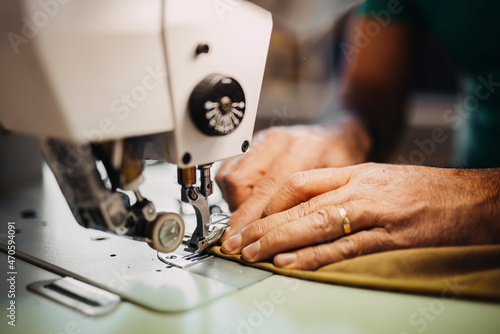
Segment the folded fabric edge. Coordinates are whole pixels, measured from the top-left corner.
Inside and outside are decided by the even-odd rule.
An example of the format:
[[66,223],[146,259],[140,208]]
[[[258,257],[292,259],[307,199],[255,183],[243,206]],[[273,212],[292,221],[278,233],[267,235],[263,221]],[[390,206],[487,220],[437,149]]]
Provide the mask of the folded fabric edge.
[[[219,246],[213,246],[208,252],[229,260],[282,275],[306,280],[357,288],[381,290],[388,292],[394,292],[434,296],[442,298],[475,300],[493,302],[497,303],[500,302],[500,289],[493,290],[484,287],[480,284],[474,284],[472,286],[470,281],[475,279],[470,274],[464,275],[440,276],[442,277],[431,279],[409,279],[378,277],[368,273],[362,276],[358,273],[310,271],[279,268],[268,262],[249,263],[243,260],[240,255],[229,255],[222,253]],[[500,279],[500,267],[493,274]],[[466,286],[458,291],[453,286]]]

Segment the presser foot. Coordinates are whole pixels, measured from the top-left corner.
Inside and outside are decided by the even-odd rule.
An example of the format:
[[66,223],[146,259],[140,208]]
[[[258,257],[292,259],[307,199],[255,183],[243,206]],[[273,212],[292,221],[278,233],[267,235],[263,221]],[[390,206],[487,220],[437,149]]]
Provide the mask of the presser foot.
[[198,237],[194,234],[188,238],[187,242],[188,246],[185,250],[194,253],[200,253],[211,246],[215,244],[220,240],[223,235],[225,231],[230,225],[228,221],[231,216],[224,214],[217,213],[210,215],[210,222],[204,226],[206,226],[208,231],[205,236]]
[[[200,253],[204,251],[204,250],[218,242],[223,235],[226,229],[230,226],[228,222],[224,223],[220,222],[222,223],[218,223],[218,227],[214,226],[214,228],[209,233],[207,236],[198,241],[198,249],[194,252],[196,253]],[[225,218],[229,220],[229,217]]]

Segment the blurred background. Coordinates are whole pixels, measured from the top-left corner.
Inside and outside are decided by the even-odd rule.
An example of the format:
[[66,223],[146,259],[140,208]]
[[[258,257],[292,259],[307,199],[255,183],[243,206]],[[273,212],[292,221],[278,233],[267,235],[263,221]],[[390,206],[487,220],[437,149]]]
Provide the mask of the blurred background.
[[[345,57],[340,47],[346,33],[348,19],[360,1],[346,0],[311,0],[307,1],[293,0],[276,1],[272,0],[251,0],[273,13],[274,28],[261,96],[256,129],[260,129],[275,126],[312,123],[324,113],[335,113],[338,108],[340,77],[345,61]],[[421,143],[432,137],[432,131],[438,127],[445,131],[447,138],[451,138],[450,123],[445,120],[444,114],[451,109],[456,102],[458,89],[456,70],[438,42],[432,35],[428,34],[424,38],[423,46],[419,51],[417,67],[415,73],[411,103],[408,113],[408,128],[390,160],[395,163],[437,166],[448,166],[451,153],[452,140],[447,140],[443,143],[423,150],[415,141]]]
[[[346,24],[354,9],[361,1],[345,0],[250,0],[272,12],[274,22],[274,26],[259,107],[256,130],[274,126],[286,126],[296,124],[309,124],[315,122],[323,113],[336,113],[338,109],[339,82],[345,58],[340,46],[346,33]],[[445,121],[444,114],[452,110],[457,98],[457,82],[456,71],[437,41],[430,35],[425,37],[424,47],[419,51],[417,68],[413,86],[412,100],[408,115],[409,127],[389,162],[436,166],[448,166],[452,140],[447,140],[441,144],[436,144],[432,151],[423,149],[418,144],[432,137],[432,131],[437,128],[443,129],[448,137],[451,138],[450,123]],[[0,189],[5,190],[14,187],[18,189],[24,183],[29,184],[41,178],[41,155],[35,140],[24,136],[10,133],[0,128],[0,155],[5,161],[15,159],[19,162],[19,168],[12,169],[13,164],[0,164]]]

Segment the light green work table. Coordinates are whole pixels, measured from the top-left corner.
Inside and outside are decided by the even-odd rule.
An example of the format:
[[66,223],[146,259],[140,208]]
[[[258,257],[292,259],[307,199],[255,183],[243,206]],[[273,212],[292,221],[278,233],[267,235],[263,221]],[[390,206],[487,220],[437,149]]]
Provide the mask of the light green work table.
[[[252,270],[220,259],[214,259],[205,264],[206,272],[168,269],[156,256],[156,252],[141,243],[112,236],[102,241],[94,241],[105,233],[83,229],[77,225],[67,207],[51,175],[46,170],[44,183],[0,200],[0,244],[7,245],[7,222],[16,221],[16,251],[33,259],[28,263],[20,259],[16,259],[16,327],[8,326],[9,285],[4,277],[0,282],[0,333],[82,334],[87,333],[246,333],[396,333],[500,333],[500,304],[462,300],[443,300],[438,297],[420,296],[344,287],[299,280]],[[118,294],[124,299],[111,313],[98,317],[89,317],[27,290],[27,286],[38,281],[59,278],[61,273],[92,282]],[[178,189],[159,191],[175,184],[172,177],[165,177],[165,167],[153,167],[147,176],[143,191],[153,197],[158,207],[173,210],[177,202],[169,202]],[[254,284],[228,283],[229,273],[221,269],[226,265],[242,273],[242,278],[246,273],[260,277]],[[185,304],[185,310],[174,312],[165,309],[161,312],[146,308],[143,304],[158,308],[175,307],[178,303]],[[36,209],[39,218],[31,219],[21,218],[19,214],[24,209]],[[9,270],[6,253],[0,253],[2,276],[6,277]],[[46,264],[52,264],[54,268],[34,265],[36,259]],[[119,285],[120,280],[128,280],[130,284]]]

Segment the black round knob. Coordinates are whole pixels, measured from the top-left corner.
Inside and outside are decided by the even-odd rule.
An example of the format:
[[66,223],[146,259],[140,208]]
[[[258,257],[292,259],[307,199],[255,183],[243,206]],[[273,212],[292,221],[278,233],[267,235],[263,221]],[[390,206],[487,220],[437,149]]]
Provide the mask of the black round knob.
[[210,136],[220,136],[229,134],[236,130],[241,123],[245,113],[246,105],[245,95],[243,89],[236,79],[218,74],[212,74],[203,79],[194,89],[189,100],[189,110],[192,121],[201,132]]

